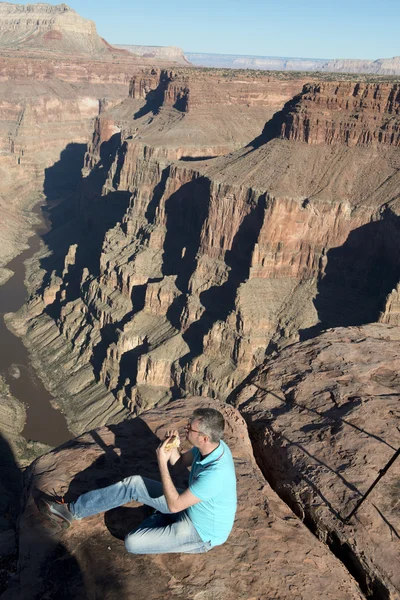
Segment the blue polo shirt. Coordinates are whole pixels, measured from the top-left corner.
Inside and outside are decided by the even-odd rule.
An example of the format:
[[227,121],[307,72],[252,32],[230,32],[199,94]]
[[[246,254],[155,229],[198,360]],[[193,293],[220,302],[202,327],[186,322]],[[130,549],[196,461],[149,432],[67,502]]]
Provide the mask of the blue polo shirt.
[[187,512],[202,540],[211,542],[212,546],[220,545],[226,541],[233,526],[237,503],[236,490],[236,478],[233,459],[229,447],[221,440],[219,446],[203,459],[197,447],[192,449],[193,461],[189,479],[189,490],[202,501],[188,508]]

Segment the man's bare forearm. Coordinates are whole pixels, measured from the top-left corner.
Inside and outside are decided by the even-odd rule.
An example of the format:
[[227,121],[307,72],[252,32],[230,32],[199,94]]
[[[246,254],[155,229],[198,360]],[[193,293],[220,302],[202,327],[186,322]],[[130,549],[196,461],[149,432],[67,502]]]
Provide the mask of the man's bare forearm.
[[176,488],[171,478],[168,467],[168,463],[161,463],[159,465],[164,496],[165,496],[168,506],[169,510],[172,512],[176,512],[176,504],[179,498],[179,493]]

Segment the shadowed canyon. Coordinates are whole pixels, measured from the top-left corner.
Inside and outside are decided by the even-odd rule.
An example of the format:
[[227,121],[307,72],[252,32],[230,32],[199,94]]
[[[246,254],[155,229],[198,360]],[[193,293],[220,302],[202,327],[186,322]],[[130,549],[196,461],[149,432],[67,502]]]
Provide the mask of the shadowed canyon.
[[[400,319],[400,83],[389,77],[376,80],[317,74],[202,69],[175,64],[166,51],[164,61],[114,48],[97,35],[95,26],[65,6],[1,4],[0,12],[0,293],[0,309],[4,316],[0,373],[0,440],[4,459],[0,472],[0,551],[9,560],[0,564],[1,598],[124,598],[257,599],[400,599],[399,460],[392,467],[351,520],[346,518],[400,445],[399,415]],[[65,531],[44,519],[36,504],[37,490],[53,490],[72,501],[81,493],[138,472],[158,479],[155,449],[169,427],[182,427],[196,406],[216,406],[228,422],[226,436],[236,462],[239,506],[234,531],[226,544],[200,557],[128,556],[121,540],[147,513],[135,504],[96,516]],[[174,469],[174,480],[185,486],[187,471]]]

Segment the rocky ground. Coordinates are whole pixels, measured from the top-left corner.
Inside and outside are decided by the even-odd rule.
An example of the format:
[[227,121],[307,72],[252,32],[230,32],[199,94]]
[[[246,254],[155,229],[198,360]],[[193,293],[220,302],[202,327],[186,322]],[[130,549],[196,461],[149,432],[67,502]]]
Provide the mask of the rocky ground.
[[349,522],[345,519],[400,446],[400,382],[398,374],[400,365],[400,328],[388,325],[372,324],[358,327],[332,329],[312,340],[286,348],[275,359],[267,361],[250,376],[240,392],[233,395],[232,400],[246,420],[259,466],[276,491],[315,532],[319,538],[327,542],[364,584],[367,595],[374,598],[399,598],[400,522],[399,489],[400,459],[395,462]]
[[[3,595],[4,600],[22,597],[27,600],[34,597],[105,598],[138,597],[144,595],[148,598],[183,598],[205,600],[219,598],[224,600],[273,598],[277,600],[289,598],[347,600],[364,598],[357,585],[342,565],[321,542],[316,539],[268,486],[255,463],[245,424],[239,413],[232,408],[203,397],[174,402],[164,410],[154,410],[122,424],[95,430],[43,457],[34,463],[27,474],[24,509],[19,522],[20,530],[19,581]],[[237,471],[239,507],[234,529],[227,543],[202,555],[178,555],[133,556],[126,553],[122,540],[125,534],[144,518],[144,511],[134,503],[74,524],[64,532],[43,517],[35,503],[40,490],[45,491],[54,488],[71,500],[81,493],[131,474],[157,475],[155,448],[169,426],[183,427],[193,408],[201,405],[219,406],[227,420],[226,440],[232,449]],[[174,471],[174,478],[178,485],[185,485],[187,472]]]

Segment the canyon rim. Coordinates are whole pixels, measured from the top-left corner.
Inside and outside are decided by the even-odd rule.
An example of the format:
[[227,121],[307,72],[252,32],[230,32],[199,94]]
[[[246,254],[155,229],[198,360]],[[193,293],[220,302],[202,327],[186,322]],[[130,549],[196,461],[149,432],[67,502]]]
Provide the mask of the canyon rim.
[[[187,580],[188,558],[176,567],[154,557],[141,558],[135,572],[149,598],[182,597],[197,600],[243,598],[399,598],[399,464],[347,525],[342,520],[399,446],[399,382],[400,83],[396,78],[193,68],[173,48],[155,62],[151,52],[115,48],[98,36],[94,25],[66,6],[0,4],[0,244],[0,281],[5,283],[12,274],[6,265],[26,247],[37,218],[30,209],[41,202],[51,225],[26,265],[27,302],[4,316],[7,326],[28,349],[30,362],[64,416],[73,440],[53,450],[23,436],[25,407],[12,395],[6,373],[0,379],[0,432],[7,464],[2,473],[0,545],[14,561],[18,547],[18,572],[3,598],[59,597],[61,559],[71,567],[69,597],[131,595],[131,562],[123,555],[118,520],[93,519],[94,543],[89,528],[64,532],[44,527],[34,501],[35,489],[55,483],[58,492],[76,494],[101,479],[127,473],[142,460],[154,471],[153,447],[167,421],[182,423],[196,403],[221,407],[227,417],[229,437],[238,466],[239,514],[232,542],[202,560]],[[117,557],[114,565],[105,565],[111,538]],[[228,567],[223,577],[216,574],[214,562]],[[149,452],[140,452],[140,440],[149,444]],[[42,551],[31,557],[38,538]],[[130,435],[137,436],[134,449],[129,447]],[[22,499],[21,510],[10,511]]]

